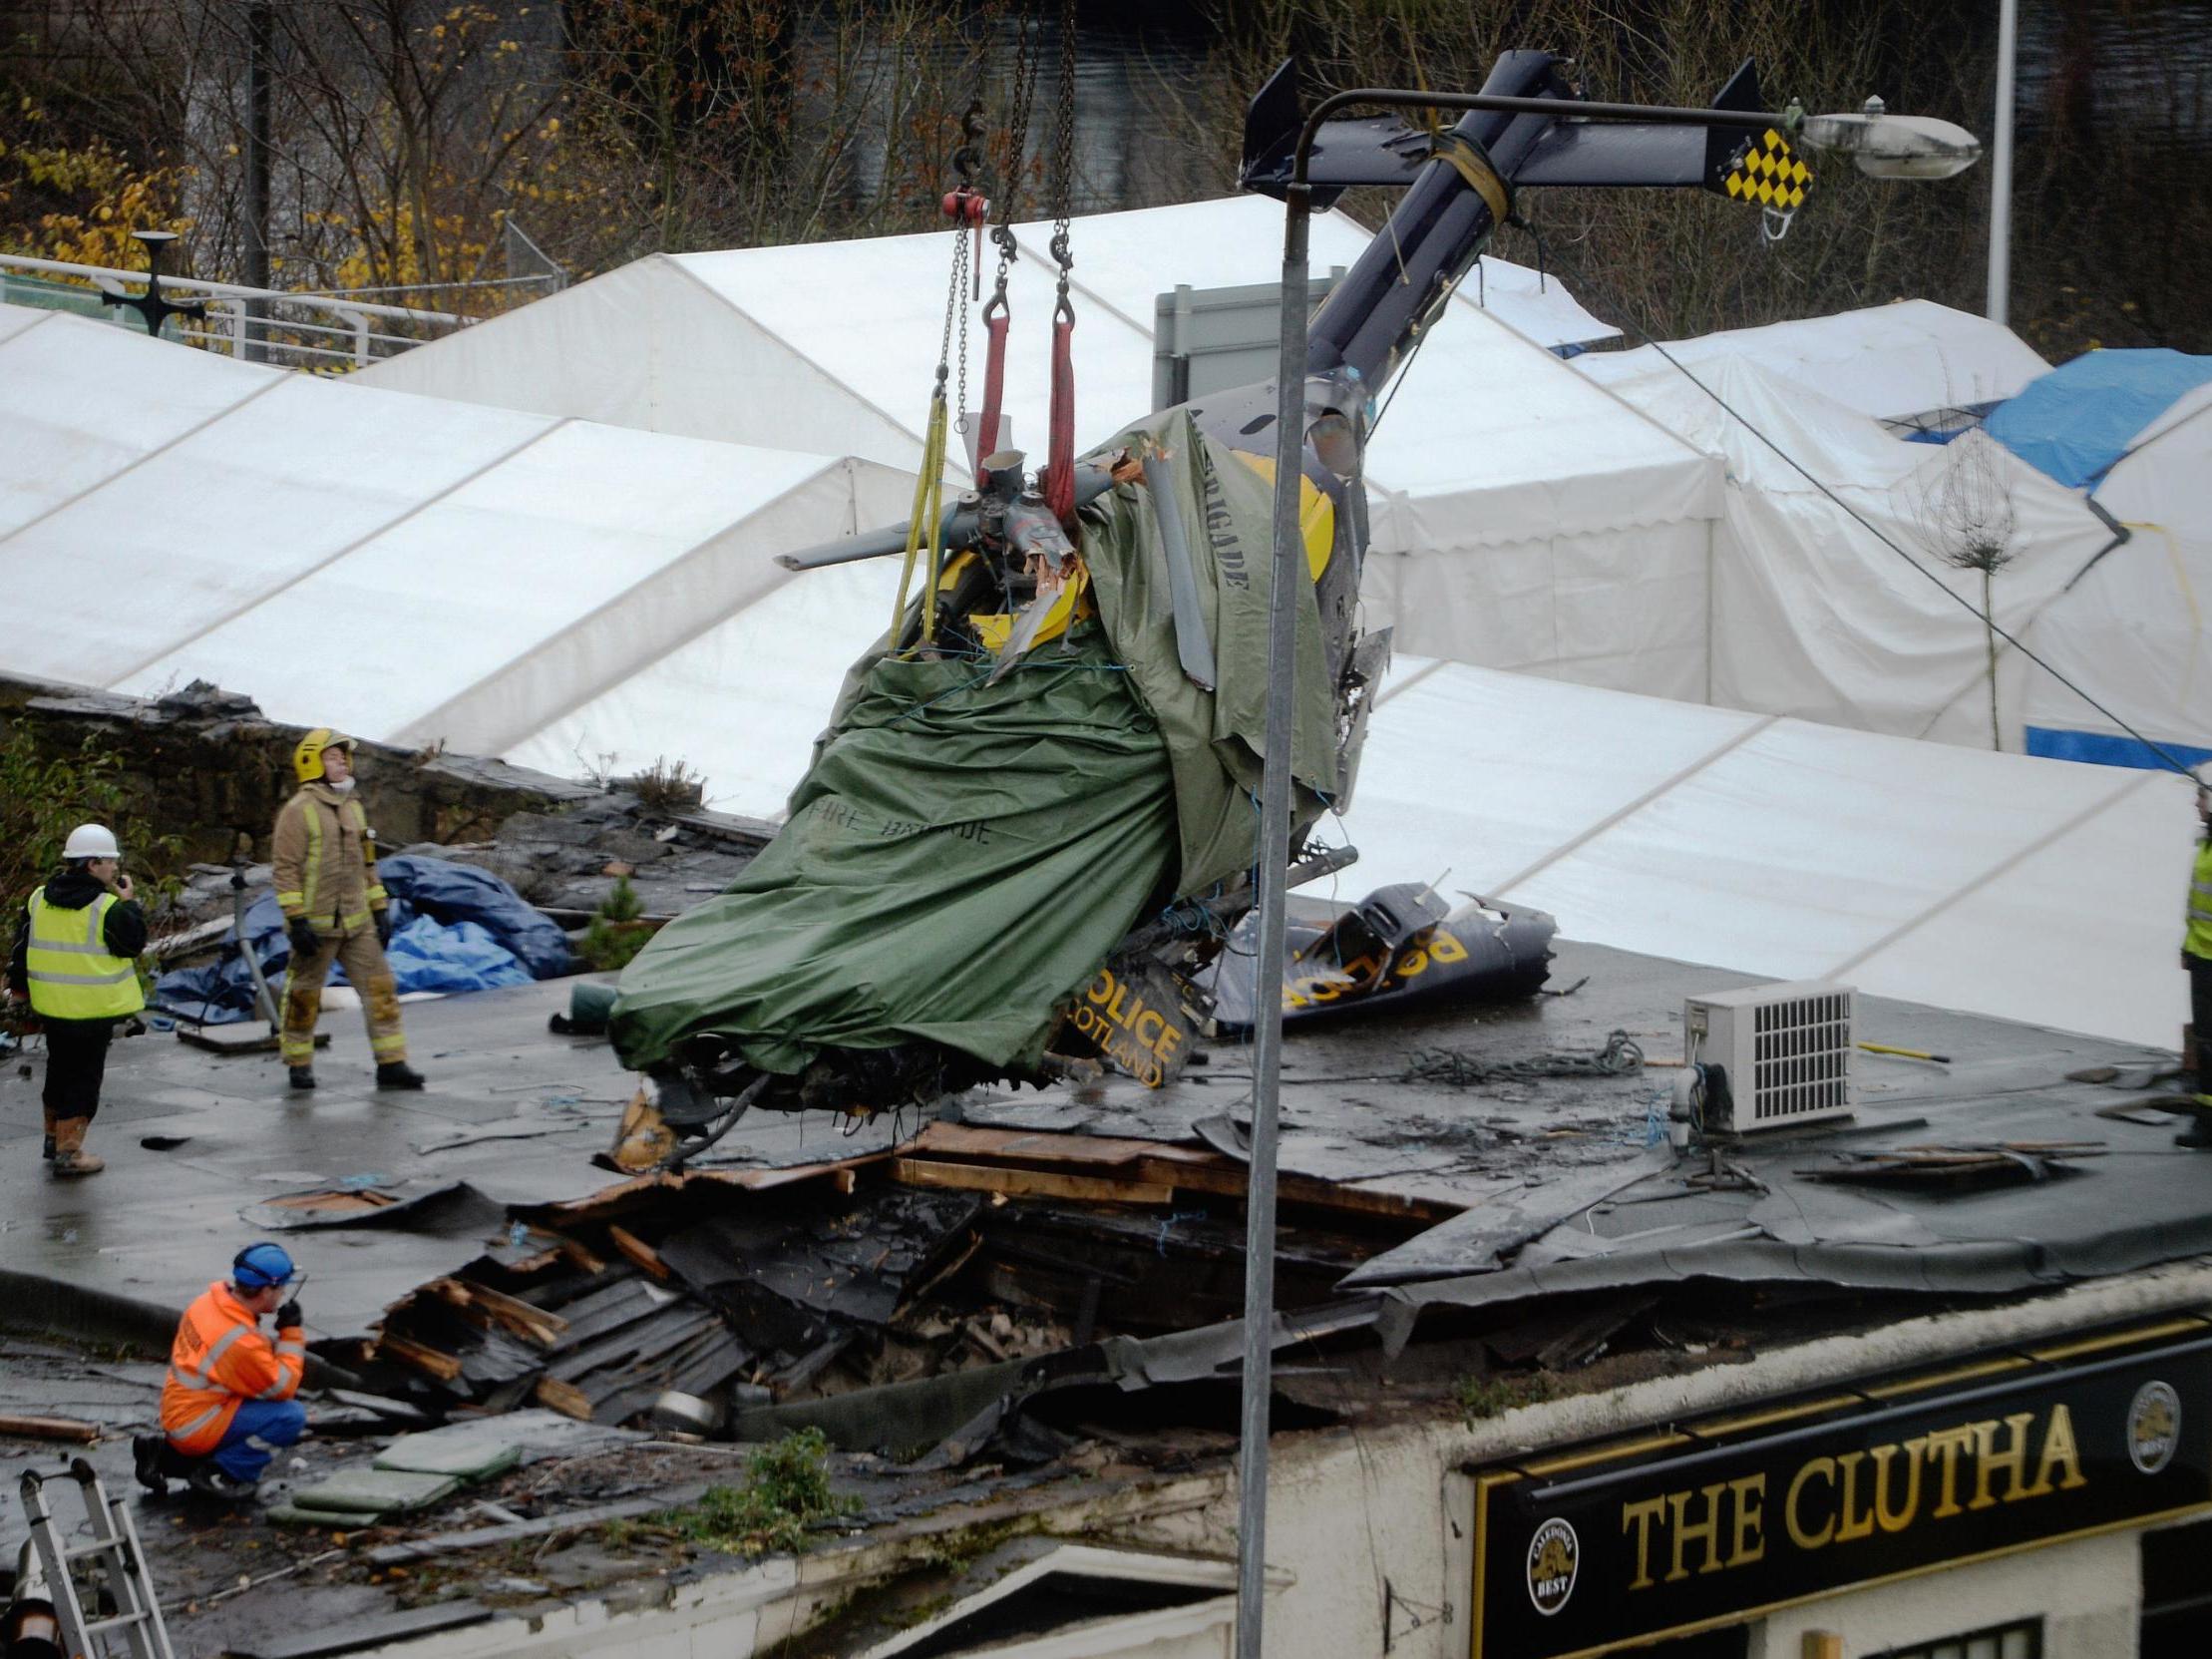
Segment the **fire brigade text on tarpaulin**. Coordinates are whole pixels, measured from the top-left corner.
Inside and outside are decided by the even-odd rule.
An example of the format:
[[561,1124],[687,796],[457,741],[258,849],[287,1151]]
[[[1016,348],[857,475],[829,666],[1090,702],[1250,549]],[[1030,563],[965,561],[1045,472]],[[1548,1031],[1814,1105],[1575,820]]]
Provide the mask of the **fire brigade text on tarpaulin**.
[[1476,1481],[1473,1659],[1572,1659],[1735,1621],[1826,1593],[2212,1506],[2212,1326],[2193,1320],[2053,1351],[2048,1362],[2018,1355],[1972,1368],[1973,1386],[1904,1383],[1655,1437],[1616,1449],[1482,1471]]

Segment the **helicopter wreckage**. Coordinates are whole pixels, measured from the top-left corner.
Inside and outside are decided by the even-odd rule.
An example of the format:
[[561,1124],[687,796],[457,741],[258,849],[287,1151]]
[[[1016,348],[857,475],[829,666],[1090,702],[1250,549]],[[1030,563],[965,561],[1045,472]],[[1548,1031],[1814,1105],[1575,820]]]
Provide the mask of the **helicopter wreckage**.
[[[616,1144],[626,1168],[695,1156],[752,1107],[871,1115],[990,1082],[1039,1083],[1109,1067],[1157,1087],[1174,1077],[1206,1026],[1252,1023],[1251,947],[1232,944],[1258,895],[1254,861],[1264,731],[1277,394],[1271,380],[1147,415],[1078,459],[1061,450],[1033,479],[1018,451],[983,454],[975,489],[943,508],[924,476],[912,522],[784,559],[794,570],[905,552],[908,573],[892,627],[851,670],[780,834],[731,887],[672,921],[624,971],[608,1028],[619,1057],[648,1078]],[[1542,52],[1502,56],[1484,91],[1558,106],[1531,113],[1474,113],[1438,134],[1387,117],[1327,122],[1317,130],[1308,173],[1316,208],[1354,185],[1404,189],[1387,224],[1310,320],[1299,510],[1307,576],[1296,605],[1291,885],[1339,871],[1357,855],[1313,839],[1315,824],[1351,799],[1368,715],[1389,656],[1388,630],[1361,630],[1356,607],[1368,538],[1361,456],[1384,388],[1526,187],[1698,187],[1787,213],[1811,181],[1782,133],[1580,121],[1571,64]],[[1334,920],[1294,931],[1285,1009],[1293,1020],[1449,996],[1527,997],[1543,985],[1552,918],[1475,901],[1455,909],[1415,883],[1381,889]],[[1249,108],[1242,173],[1245,188],[1282,195],[1302,122],[1294,64],[1285,64]],[[1760,92],[1748,64],[1718,96],[1720,110],[1757,110]],[[929,458],[941,462],[944,376],[940,367]]]

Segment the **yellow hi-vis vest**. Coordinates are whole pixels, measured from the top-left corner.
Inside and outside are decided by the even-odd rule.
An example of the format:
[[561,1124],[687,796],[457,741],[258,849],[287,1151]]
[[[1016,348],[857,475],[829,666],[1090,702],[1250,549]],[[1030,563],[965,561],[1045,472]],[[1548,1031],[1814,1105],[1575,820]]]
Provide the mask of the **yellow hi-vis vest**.
[[2185,953],[2212,961],[2212,836],[2199,843],[2193,870],[2187,908],[2186,930],[2183,945]]
[[114,894],[103,894],[96,902],[77,911],[48,904],[43,889],[33,892],[28,907],[30,930],[25,959],[33,1011],[44,1017],[67,1020],[121,1019],[142,1011],[146,1005],[133,960],[110,954],[103,938],[104,918],[118,900]]

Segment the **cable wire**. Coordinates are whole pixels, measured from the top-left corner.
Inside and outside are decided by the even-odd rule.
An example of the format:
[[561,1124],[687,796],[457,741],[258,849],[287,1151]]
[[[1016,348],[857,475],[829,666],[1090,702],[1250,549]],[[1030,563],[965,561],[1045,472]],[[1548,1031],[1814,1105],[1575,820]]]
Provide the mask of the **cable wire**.
[[1794,458],[1758,426],[1702,380],[1630,315],[1625,324],[1630,332],[1651,348],[1817,491],[1888,549],[2011,646],[2159,759],[2166,768],[2203,786],[2196,773],[2164,746],[2149,738],[1980,610],[1965,596],[1958,593]]

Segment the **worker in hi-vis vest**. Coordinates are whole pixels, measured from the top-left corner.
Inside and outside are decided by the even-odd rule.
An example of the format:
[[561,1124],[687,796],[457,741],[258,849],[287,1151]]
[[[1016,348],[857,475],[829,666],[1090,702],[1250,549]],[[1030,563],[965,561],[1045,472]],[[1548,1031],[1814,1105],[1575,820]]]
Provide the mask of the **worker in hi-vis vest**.
[[8,979],[11,998],[28,1001],[46,1036],[47,1065],[43,1088],[44,1128],[43,1155],[55,1176],[87,1176],[102,1171],[105,1161],[84,1149],[85,1136],[99,1105],[114,1028],[146,1007],[135,960],[147,946],[148,928],[130,876],[122,872],[120,849],[113,833],[101,824],[84,824],[73,830],[65,843],[63,869],[28,898],[9,961]]
[[2191,981],[2191,1018],[2194,1034],[2196,1065],[2195,1102],[2201,1109],[2197,1124],[2176,1138],[2180,1144],[2212,1150],[2212,789],[2200,782],[2196,798],[2200,827],[2187,900],[2181,962]]
[[[306,1414],[295,1398],[305,1371],[304,1325],[296,1290],[302,1278],[285,1249],[271,1242],[256,1242],[237,1252],[227,1279],[214,1282],[187,1307],[179,1325],[160,1404],[161,1432],[134,1437],[135,1473],[150,1490],[166,1494],[170,1478],[184,1478],[195,1492],[227,1501],[251,1497],[275,1452],[295,1445],[306,1431]],[[260,1328],[264,1318],[274,1320],[274,1340]]]
[[272,859],[277,902],[287,920],[291,955],[283,995],[280,1045],[292,1090],[314,1089],[313,1050],[323,985],[334,960],[341,964],[360,997],[380,1089],[421,1089],[426,1079],[408,1065],[396,984],[383,951],[392,934],[388,898],[376,875],[377,841],[354,790],[352,767],[355,742],[325,727],[308,731],[294,750],[293,765],[300,787],[279,812],[273,836]]

